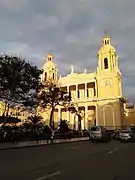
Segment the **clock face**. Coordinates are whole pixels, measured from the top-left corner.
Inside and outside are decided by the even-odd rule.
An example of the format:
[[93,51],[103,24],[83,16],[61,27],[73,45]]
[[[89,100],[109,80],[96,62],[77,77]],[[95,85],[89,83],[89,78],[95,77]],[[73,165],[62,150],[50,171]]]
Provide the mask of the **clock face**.
[[112,86],[112,81],[108,79],[106,79],[102,81],[103,86],[107,86],[106,87]]

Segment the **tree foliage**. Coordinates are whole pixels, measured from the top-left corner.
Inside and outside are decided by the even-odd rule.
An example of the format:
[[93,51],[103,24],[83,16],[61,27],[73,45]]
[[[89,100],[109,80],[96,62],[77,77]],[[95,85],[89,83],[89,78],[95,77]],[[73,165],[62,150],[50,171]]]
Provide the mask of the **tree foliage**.
[[49,107],[51,109],[50,118],[50,128],[52,125],[53,113],[55,108],[57,105],[64,106],[71,101],[71,95],[67,93],[69,92],[64,91],[62,87],[57,83],[55,83],[52,81],[47,81],[49,82],[45,82],[42,86],[42,89],[40,93],[39,94],[38,98],[39,106],[43,108],[45,108]]
[[30,105],[30,102],[34,102],[33,99],[35,99],[35,98],[37,94],[37,90],[40,80],[40,74],[43,72],[40,70],[34,65],[29,62],[26,62],[22,57],[9,55],[0,55],[0,99],[9,105],[14,104],[21,104],[26,106]]
[[33,130],[35,131],[37,124],[43,120],[43,118],[39,115],[33,115],[29,117],[28,118],[32,124],[33,126]]
[[66,120],[61,120],[60,125],[59,132],[61,133],[65,133],[69,132],[69,128],[67,123]]

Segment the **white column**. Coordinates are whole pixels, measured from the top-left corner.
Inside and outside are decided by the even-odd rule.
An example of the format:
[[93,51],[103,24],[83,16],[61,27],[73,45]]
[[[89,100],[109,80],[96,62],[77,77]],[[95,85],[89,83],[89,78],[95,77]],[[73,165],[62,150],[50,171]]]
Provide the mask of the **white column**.
[[74,127],[74,118],[75,118],[73,113],[71,113],[71,118],[72,118],[71,122],[72,126],[72,130]]
[[85,106],[85,129],[88,129],[88,106]]
[[[74,115],[76,116],[75,119],[76,126],[76,130],[78,130],[78,115]],[[77,110],[78,112],[78,107]]]
[[58,126],[60,124],[61,116],[61,109],[62,108],[58,107]]
[[69,86],[67,86],[67,91],[69,94]]
[[67,109],[67,120],[69,123],[69,111]]
[[85,83],[85,98],[87,98],[87,83]]

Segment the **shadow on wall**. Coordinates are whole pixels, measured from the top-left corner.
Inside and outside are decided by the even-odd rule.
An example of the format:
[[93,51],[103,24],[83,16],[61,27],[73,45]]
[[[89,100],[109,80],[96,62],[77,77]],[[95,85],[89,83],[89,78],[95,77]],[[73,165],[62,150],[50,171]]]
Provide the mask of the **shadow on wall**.
[[123,125],[128,125],[128,126],[132,124],[135,124],[135,112],[126,112],[125,115],[125,120]]
[[125,121],[124,112],[124,108],[123,103],[119,100],[114,100],[111,102],[109,102],[105,104],[103,101],[104,104],[103,105],[99,105],[97,111],[98,111],[97,116],[97,120],[95,121],[99,121],[97,123],[102,126],[106,127],[106,128],[111,130],[118,129],[122,127]]
[[88,129],[90,129],[90,127],[96,125],[96,107],[94,106],[88,106]]

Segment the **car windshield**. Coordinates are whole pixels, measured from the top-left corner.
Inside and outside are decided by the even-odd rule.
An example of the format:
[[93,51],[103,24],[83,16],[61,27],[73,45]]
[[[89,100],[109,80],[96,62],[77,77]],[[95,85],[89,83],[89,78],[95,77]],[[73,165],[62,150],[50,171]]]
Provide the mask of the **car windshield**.
[[130,130],[135,131],[135,127],[134,126],[130,128],[132,129]]
[[99,127],[93,127],[92,126],[91,131],[100,131],[102,129]]
[[120,132],[122,133],[130,133],[131,131],[131,129],[125,129]]

